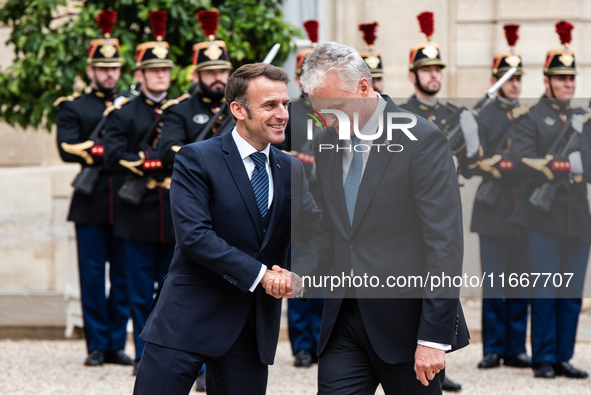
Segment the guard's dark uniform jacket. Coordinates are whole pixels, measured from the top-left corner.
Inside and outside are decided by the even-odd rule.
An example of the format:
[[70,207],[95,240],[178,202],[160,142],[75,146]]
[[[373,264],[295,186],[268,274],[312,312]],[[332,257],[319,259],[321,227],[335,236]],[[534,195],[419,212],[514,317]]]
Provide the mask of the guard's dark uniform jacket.
[[[61,101],[57,121],[57,145],[62,160],[66,162],[79,163],[84,167],[89,165],[85,158],[92,158],[93,165],[102,166],[103,160],[102,156],[90,156],[90,149],[81,150],[87,154],[77,154],[64,151],[65,146],[87,142],[90,135],[100,120],[105,110],[113,101],[114,97],[105,95],[102,91],[93,90],[91,93],[80,96],[71,96]],[[68,220],[85,225],[105,225],[112,224],[113,218],[113,198],[112,179],[104,169],[99,172],[99,177],[93,194],[88,196],[75,191],[71,203]],[[95,145],[100,146],[101,142],[95,142]]]
[[[175,155],[179,148],[186,144],[193,143],[213,116],[217,115],[220,108],[219,104],[214,103],[208,98],[196,94],[189,97],[184,95],[172,101],[168,105],[164,105],[165,111],[161,137],[158,144],[159,154],[165,167],[172,167]],[[222,131],[217,129],[224,123],[224,132],[230,130],[236,125],[231,119],[225,122],[226,118],[231,116],[229,107],[226,107],[224,114],[219,115],[219,119],[214,126],[211,131],[206,134],[204,140],[209,138]]]
[[400,105],[401,108],[423,117],[435,124],[440,129],[442,129],[449,118],[453,113],[456,108],[451,103],[444,104],[437,100],[435,104],[431,106],[425,104],[419,101],[414,93],[405,104]]
[[[483,177],[483,183],[492,181],[500,184],[501,190],[497,203],[493,206],[475,200],[473,210],[471,224],[471,231],[478,233],[483,236],[518,236],[524,234],[523,230],[508,221],[517,204],[518,198],[522,198],[523,193],[518,193],[518,189],[522,187],[515,176],[514,166],[509,157],[509,130],[513,121],[513,113],[518,114],[523,107],[519,107],[513,112],[517,103],[510,105],[497,99],[482,109],[477,120],[478,122],[479,137],[482,150],[482,163],[489,164],[476,167],[472,166],[471,170],[463,173],[464,177],[469,178],[473,175],[479,175]],[[494,155],[494,164],[490,161]],[[500,175],[500,179],[495,177]],[[483,186],[482,182],[479,189]]]
[[511,217],[511,221],[528,229],[554,236],[565,236],[583,239],[587,237],[589,226],[591,226],[586,186],[585,182],[578,182],[568,178],[569,172],[552,170],[552,161],[568,161],[568,158],[555,158],[546,166],[561,183],[553,200],[550,212],[546,213],[529,203],[529,198],[536,187],[549,179],[542,171],[533,168],[523,163],[522,158],[544,158],[566,122],[570,122],[572,115],[582,113],[582,109],[574,109],[567,103],[547,98],[544,94],[541,100],[526,113],[515,119],[511,133],[511,157],[521,178],[521,182],[526,182],[524,198],[520,199]]
[[[455,122],[459,122],[459,116],[460,112],[458,112],[461,108],[449,102],[443,103],[438,100],[434,104],[430,106],[420,102],[414,93],[406,103],[400,106],[402,108],[426,119],[430,121],[445,133],[455,126]],[[466,158],[465,153],[465,142],[461,147],[451,148],[452,154],[456,156],[459,161],[459,173],[463,174],[471,172],[468,169],[479,159],[478,154],[470,158]],[[453,116],[458,111],[457,118]],[[452,121],[454,124],[448,125]]]
[[148,142],[150,149],[144,149],[140,148],[145,135],[150,132],[155,120],[161,115],[160,106],[165,104],[166,99],[157,104],[142,93],[137,98],[121,108],[112,112],[109,116],[104,137],[105,153],[105,165],[110,173],[114,175],[114,181],[115,195],[128,177],[139,177],[142,172],[148,189],[140,205],[136,206],[116,197],[114,231],[116,236],[133,241],[146,242],[174,243],[174,234],[172,226],[169,191],[169,187],[171,171],[164,168],[158,156],[158,151],[151,146],[154,141]]
[[[591,119],[591,115],[587,114],[586,113],[584,125],[583,132],[581,136],[580,147],[581,157],[584,171],[583,176],[586,181],[591,183]],[[591,108],[591,101],[588,105],[589,108]]]
[[[307,132],[307,127],[308,119],[311,119],[309,114],[313,112],[313,107],[310,100],[307,96],[303,96],[291,103],[289,108],[290,116],[286,130],[286,149],[303,163],[310,191],[316,200],[317,198],[318,186],[314,171],[314,162],[313,139],[308,139]],[[317,125],[313,122],[313,135],[318,129]]]

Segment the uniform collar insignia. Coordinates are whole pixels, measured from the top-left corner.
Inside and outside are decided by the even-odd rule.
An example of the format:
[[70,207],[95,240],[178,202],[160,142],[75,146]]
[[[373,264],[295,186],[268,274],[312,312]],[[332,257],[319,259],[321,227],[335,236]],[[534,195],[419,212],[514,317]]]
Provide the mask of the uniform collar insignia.
[[570,104],[568,103],[564,103],[558,102],[554,100],[551,100],[550,104],[551,108],[557,111],[566,111],[570,109]]

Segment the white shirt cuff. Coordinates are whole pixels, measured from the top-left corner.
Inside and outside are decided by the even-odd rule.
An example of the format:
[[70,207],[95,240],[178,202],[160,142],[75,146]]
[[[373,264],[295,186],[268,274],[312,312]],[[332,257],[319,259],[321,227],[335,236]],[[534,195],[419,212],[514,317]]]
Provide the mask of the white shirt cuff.
[[254,292],[258,284],[259,284],[265,273],[267,268],[265,265],[261,264],[261,268],[259,273],[252,285],[249,289],[250,292]]
[[417,344],[428,347],[440,350],[447,351],[451,350],[451,345],[433,342],[427,341],[419,340],[418,339]]

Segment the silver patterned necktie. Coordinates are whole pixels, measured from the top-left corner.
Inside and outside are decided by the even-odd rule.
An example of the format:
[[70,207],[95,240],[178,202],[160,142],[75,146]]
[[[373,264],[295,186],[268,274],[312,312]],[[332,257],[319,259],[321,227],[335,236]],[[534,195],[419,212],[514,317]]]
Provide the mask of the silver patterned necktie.
[[356,135],[352,139],[353,157],[348,171],[344,186],[344,193],[346,206],[350,224],[352,225],[355,208],[360,182],[362,177],[363,159],[363,153],[355,150],[356,145],[361,141]]

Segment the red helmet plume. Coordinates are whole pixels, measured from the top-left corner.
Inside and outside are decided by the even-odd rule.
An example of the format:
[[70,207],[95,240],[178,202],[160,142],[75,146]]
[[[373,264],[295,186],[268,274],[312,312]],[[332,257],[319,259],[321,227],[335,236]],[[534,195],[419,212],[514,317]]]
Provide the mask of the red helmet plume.
[[379,26],[377,22],[373,22],[374,23],[363,24],[358,25],[359,29],[359,30],[363,32],[363,38],[366,43],[370,46],[374,45],[374,43],[377,37],[376,34],[376,30],[378,26]]
[[153,34],[158,41],[162,41],[165,37],[166,31],[167,11],[151,11],[149,14],[150,22],[151,20],[152,32]]
[[102,10],[96,17],[96,19],[99,27],[105,36],[110,37],[111,33],[117,19],[117,12],[112,10]]
[[318,42],[318,38],[319,22],[315,20],[308,20],[303,23],[303,25],[311,42],[313,43],[317,43]]
[[520,25],[516,24],[506,24],[508,25],[504,25],[505,36],[508,44],[510,47],[514,47],[519,37],[518,32]]
[[200,22],[202,30],[206,36],[211,39],[211,36],[215,37],[217,31],[219,20],[219,11],[215,10],[213,11],[201,10],[196,15],[197,20]]
[[569,44],[571,42],[572,38],[571,32],[574,27],[573,25],[566,21],[561,21],[556,24],[556,31],[560,38],[561,44],[565,45],[565,46]]
[[422,33],[426,35],[428,40],[430,40],[433,34],[434,30],[434,14],[431,12],[423,12],[417,16],[420,25],[420,29]]

